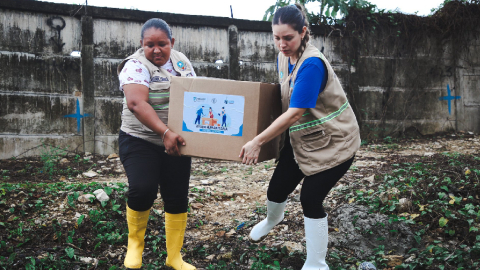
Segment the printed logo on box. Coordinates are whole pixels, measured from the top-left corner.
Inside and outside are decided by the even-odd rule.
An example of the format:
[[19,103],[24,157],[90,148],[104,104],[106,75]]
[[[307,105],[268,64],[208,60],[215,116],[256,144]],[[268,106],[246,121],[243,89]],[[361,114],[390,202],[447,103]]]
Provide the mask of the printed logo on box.
[[[187,132],[210,133],[231,136],[242,136],[243,132],[243,125],[245,98],[241,96],[218,94],[214,94],[190,92],[184,92],[183,124],[182,130]],[[217,102],[222,99],[225,102]]]

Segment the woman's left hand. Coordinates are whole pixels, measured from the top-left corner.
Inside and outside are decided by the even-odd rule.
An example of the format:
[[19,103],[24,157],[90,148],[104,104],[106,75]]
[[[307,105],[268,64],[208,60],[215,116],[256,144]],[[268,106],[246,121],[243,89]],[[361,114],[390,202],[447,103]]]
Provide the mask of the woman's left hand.
[[261,145],[254,140],[247,142],[242,148],[239,157],[243,157],[242,163],[249,165],[257,163],[258,157],[261,149]]

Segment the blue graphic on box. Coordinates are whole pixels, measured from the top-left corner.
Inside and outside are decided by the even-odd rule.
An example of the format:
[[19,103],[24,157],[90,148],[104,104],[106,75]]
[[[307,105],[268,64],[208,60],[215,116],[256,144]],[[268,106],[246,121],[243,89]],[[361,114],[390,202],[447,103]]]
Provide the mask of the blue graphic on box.
[[183,124],[182,130],[188,132],[211,133],[232,136],[242,136],[243,130],[243,125],[245,98],[242,96],[218,94],[201,93],[195,92],[184,92]]

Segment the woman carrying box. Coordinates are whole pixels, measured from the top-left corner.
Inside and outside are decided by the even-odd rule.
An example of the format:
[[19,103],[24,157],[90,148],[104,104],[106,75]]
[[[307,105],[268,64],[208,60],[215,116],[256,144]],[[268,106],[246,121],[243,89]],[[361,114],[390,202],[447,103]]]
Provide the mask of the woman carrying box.
[[140,43],[142,47],[122,62],[117,69],[120,83],[120,88],[124,93],[122,117],[122,124],[119,136],[120,157],[128,177],[129,187],[126,213],[129,232],[127,253],[123,264],[129,269],[140,269],[142,265],[142,255],[144,248],[144,238],[150,210],[157,195],[159,184],[161,196],[164,202],[167,256],[166,265],[175,269],[197,269],[183,260],[180,251],[182,247],[187,220],[188,192],[191,164],[191,158],[180,156],[178,145],[185,145],[184,139],[167,128],[168,118],[170,76],[196,76],[190,61],[180,52],[173,50],[175,40],[167,23],[160,19],[150,19],[142,26]]
[[357,121],[340,83],[330,64],[319,50],[308,42],[310,37],[306,13],[301,5],[296,4],[280,8],[276,12],[273,19],[272,28],[275,43],[280,52],[277,59],[278,73],[281,86],[282,106],[283,114],[276,119],[267,129],[243,146],[240,154],[245,164],[255,164],[262,145],[282,134],[278,163],[269,184],[267,195],[267,218],[254,226],[250,234],[250,239],[255,242],[260,241],[268,234],[270,230],[284,218],[284,211],[288,196],[304,178],[300,199],[303,210],[307,253],[307,259],[302,269],[329,269],[325,261],[328,241],[328,230],[327,215],[323,208],[323,202],[328,193],[337,182],[348,170],[360,145],[359,129]]

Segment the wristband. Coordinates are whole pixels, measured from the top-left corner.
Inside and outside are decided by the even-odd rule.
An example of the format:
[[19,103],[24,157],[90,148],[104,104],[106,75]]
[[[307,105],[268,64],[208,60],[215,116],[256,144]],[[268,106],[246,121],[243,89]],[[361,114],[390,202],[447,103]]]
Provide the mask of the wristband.
[[167,128],[163,135],[162,140],[163,143],[166,133],[169,131],[169,128]]

